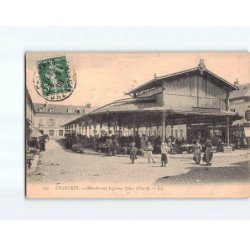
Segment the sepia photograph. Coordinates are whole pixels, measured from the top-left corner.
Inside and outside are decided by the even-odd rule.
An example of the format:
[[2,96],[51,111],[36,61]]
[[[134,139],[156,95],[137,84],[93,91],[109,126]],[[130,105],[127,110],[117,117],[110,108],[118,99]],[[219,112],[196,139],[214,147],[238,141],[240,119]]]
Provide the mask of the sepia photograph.
[[26,67],[25,102],[25,168],[26,198],[246,198],[250,196],[250,161],[249,157],[250,137],[250,58],[248,52],[184,52],[178,53],[162,52],[134,53],[41,52],[27,52],[25,60]]
[[249,10],[246,0],[234,2],[218,1],[202,2],[192,1],[117,1],[113,0],[69,1],[55,1],[43,0],[39,7],[30,0],[19,2],[15,0],[2,2],[0,20],[1,117],[0,223],[1,249],[17,249],[23,246],[25,250],[35,249],[80,249],[105,249],[126,250],[132,248],[143,250],[161,248],[166,245],[172,250],[210,250],[214,248],[230,250],[249,250],[250,188],[250,41]]

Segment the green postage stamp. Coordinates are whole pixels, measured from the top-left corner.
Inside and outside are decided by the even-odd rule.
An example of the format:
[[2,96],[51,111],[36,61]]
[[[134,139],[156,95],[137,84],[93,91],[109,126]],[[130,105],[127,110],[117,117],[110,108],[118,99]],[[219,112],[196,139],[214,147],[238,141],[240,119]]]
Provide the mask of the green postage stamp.
[[35,87],[39,95],[40,95],[47,100],[52,101],[61,101],[69,97],[73,92],[75,88],[76,83],[74,74],[72,77],[66,57],[67,56],[60,56],[58,57],[50,58],[37,61],[37,73],[38,73],[34,82],[35,83]]

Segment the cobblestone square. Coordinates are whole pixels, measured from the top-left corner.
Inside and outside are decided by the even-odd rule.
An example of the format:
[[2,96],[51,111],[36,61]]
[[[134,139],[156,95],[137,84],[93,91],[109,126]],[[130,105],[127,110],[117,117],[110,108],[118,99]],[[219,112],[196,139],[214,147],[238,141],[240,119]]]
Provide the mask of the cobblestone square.
[[192,159],[192,154],[175,155],[171,155],[166,168],[161,167],[160,155],[154,155],[156,163],[147,164],[147,157],[139,156],[135,164],[131,164],[128,156],[121,155],[109,157],[104,154],[88,150],[82,154],[67,150],[63,146],[59,141],[51,140],[47,143],[46,151],[41,153],[36,170],[32,172],[27,172],[27,184],[51,185],[64,186],[69,185],[91,183],[91,185],[111,185],[118,186],[122,184],[131,185],[170,186],[174,186],[178,185],[184,187],[194,186],[197,188],[201,186],[224,184],[222,185],[240,184],[247,185],[250,183],[249,170],[249,156],[246,151],[242,152],[238,151],[231,152],[231,154],[226,153],[224,158],[222,153],[214,156],[212,167],[204,164],[196,165]]

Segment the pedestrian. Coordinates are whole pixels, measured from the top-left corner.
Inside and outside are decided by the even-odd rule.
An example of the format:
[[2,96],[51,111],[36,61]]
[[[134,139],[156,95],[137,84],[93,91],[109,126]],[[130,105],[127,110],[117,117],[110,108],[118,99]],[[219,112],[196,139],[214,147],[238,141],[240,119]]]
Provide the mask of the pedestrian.
[[168,154],[170,150],[169,146],[166,144],[165,143],[163,140],[161,143],[161,167],[164,167],[162,166],[166,167],[166,165],[168,162]]
[[119,142],[116,136],[115,135],[112,141],[113,145],[113,155],[115,156],[117,153],[119,146]]
[[211,152],[212,146],[211,140],[209,139],[208,138],[205,144],[205,150],[203,158],[203,161],[208,165],[212,165],[211,161],[212,161],[213,156],[213,152]]
[[148,164],[150,164],[150,161],[151,159],[154,164],[155,162],[153,158],[153,153],[152,155],[153,148],[150,142],[148,140],[146,147],[146,152],[148,160]]
[[195,145],[194,148],[194,156],[193,158],[196,164],[200,164],[201,158],[202,147],[199,141],[200,140],[197,140]]
[[113,143],[111,138],[109,135],[106,140],[106,144],[108,149],[108,156],[110,157],[112,154],[113,147]]
[[130,154],[131,164],[134,164],[135,159],[137,159],[136,152],[137,154],[137,148],[135,146],[135,142],[133,142],[131,143],[131,147]]

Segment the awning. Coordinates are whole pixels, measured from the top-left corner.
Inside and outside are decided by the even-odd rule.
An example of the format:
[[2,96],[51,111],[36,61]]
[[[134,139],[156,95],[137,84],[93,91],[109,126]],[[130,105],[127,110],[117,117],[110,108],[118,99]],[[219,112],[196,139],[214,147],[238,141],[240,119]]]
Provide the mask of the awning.
[[42,134],[39,129],[34,126],[31,122],[31,121],[27,119],[27,121],[29,125],[31,133],[30,132],[30,137],[38,137],[42,136]]
[[241,119],[239,115],[233,112],[229,111],[225,111],[218,109],[214,108],[198,107],[184,107],[181,109],[176,109],[168,107],[161,106],[157,103],[155,98],[149,97],[145,98],[129,98],[118,100],[114,102],[101,107],[66,124],[64,126],[76,124],[107,124],[116,124],[119,120],[119,123],[126,126],[130,126],[134,122],[141,126],[147,126],[151,124],[153,126],[160,126],[162,122],[162,113],[165,113],[167,117],[166,119],[166,123],[173,124],[185,124],[188,117],[190,123],[211,122],[213,118],[219,122],[224,122],[226,116],[230,116],[230,121]]

